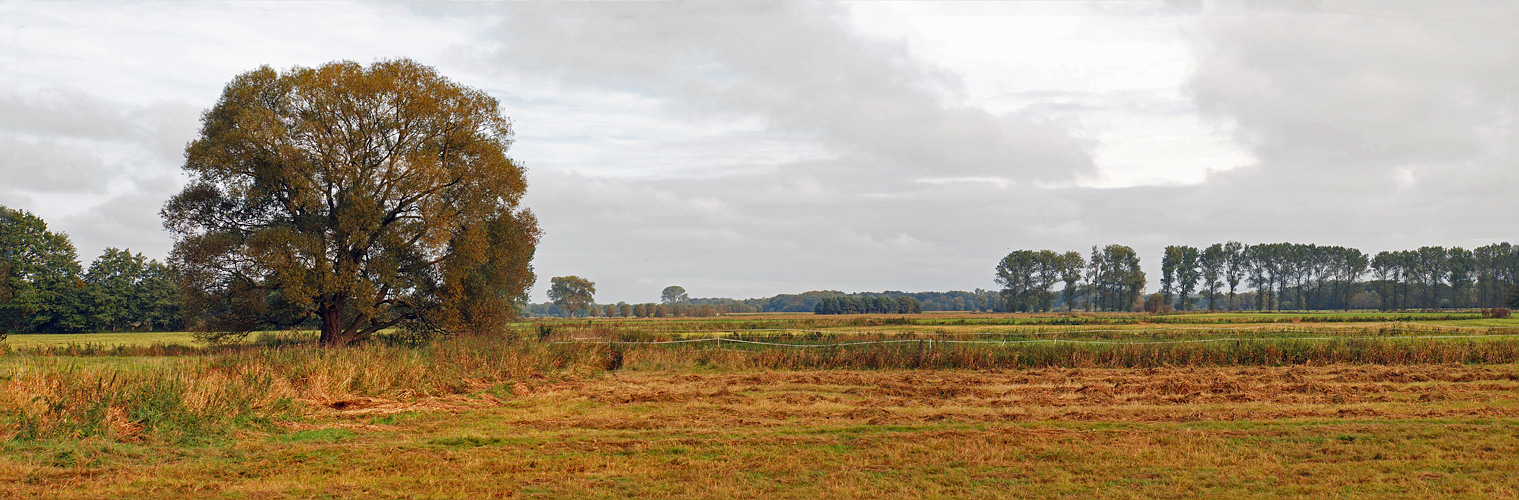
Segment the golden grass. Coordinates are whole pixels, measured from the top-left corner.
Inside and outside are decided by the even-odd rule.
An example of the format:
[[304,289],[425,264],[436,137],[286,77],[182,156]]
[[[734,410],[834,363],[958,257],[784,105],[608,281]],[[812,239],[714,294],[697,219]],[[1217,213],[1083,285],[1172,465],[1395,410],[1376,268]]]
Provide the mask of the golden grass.
[[72,344],[94,344],[114,346],[121,345],[148,346],[156,344],[192,345],[196,342],[191,332],[126,332],[120,333],[54,334],[11,334],[4,341],[10,348],[23,349],[42,347],[60,347]]
[[[1519,498],[1519,341],[1511,339],[1228,343],[1113,347],[1068,345],[1021,348],[896,345],[854,349],[710,348],[551,344],[461,337],[418,349],[373,345],[337,350],[282,344],[194,349],[137,348],[9,351],[0,362],[0,498],[498,498],[1464,498]],[[653,335],[631,327],[559,322],[553,335]]]
[[59,445],[11,443],[0,463],[0,496],[71,498],[153,495],[158,498],[990,498],[1513,498],[1519,495],[1518,366],[1413,365],[1396,367],[1332,366],[978,371],[688,371],[626,372],[561,379],[528,377],[500,397],[469,399],[465,410],[380,415],[330,407],[294,432],[246,431],[211,446],[168,448],[95,439]]
[[[279,418],[308,413],[310,408],[376,406],[375,401],[403,402],[482,391],[502,382],[528,378],[542,372],[584,375],[601,369],[600,352],[590,348],[547,349],[539,344],[501,342],[495,339],[459,339],[423,349],[392,348],[374,345],[338,350],[324,350],[309,346],[278,348],[240,347],[219,349],[207,355],[137,358],[109,357],[62,357],[19,354],[0,358],[0,416],[11,423],[0,431],[0,437],[29,440],[45,438],[101,436],[119,440],[138,440],[144,436],[163,441],[182,442],[213,437],[242,427],[266,428]],[[120,425],[123,415],[138,428]]]

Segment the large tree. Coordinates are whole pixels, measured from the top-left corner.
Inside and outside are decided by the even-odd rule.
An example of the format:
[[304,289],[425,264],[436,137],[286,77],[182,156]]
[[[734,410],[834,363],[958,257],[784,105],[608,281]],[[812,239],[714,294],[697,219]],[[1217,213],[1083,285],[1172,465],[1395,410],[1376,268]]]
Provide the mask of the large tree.
[[595,282],[576,276],[551,277],[551,284],[548,294],[551,301],[570,316],[574,316],[578,311],[588,311],[594,304]]
[[663,289],[661,296],[661,302],[665,304],[673,304],[685,302],[689,300],[689,296],[684,288],[678,285],[672,285]]
[[344,346],[394,326],[433,331],[492,331],[516,312],[511,301],[534,282],[530,261],[540,234],[533,214],[518,205],[526,187],[523,169],[505,155],[513,134],[495,99],[478,90],[458,85],[425,66],[403,58],[364,65],[346,61],[279,72],[266,66],[237,76],[226,87],[219,101],[203,115],[200,136],[185,150],[188,185],[164,206],[165,225],[177,238],[172,258],[204,338],[215,341],[259,328],[295,325],[314,317],[320,320],[322,346]]
[[1136,305],[1142,305],[1140,301],[1146,282],[1146,277],[1140,266],[1138,255],[1132,248],[1124,245],[1113,244],[1099,248],[1094,245],[1088,267],[1088,275],[1093,291],[1093,299],[1099,308],[1120,311],[1132,310]]
[[136,297],[147,266],[147,259],[141,254],[134,254],[129,250],[107,248],[90,266],[83,278],[88,285],[89,322],[92,329],[100,331],[115,331],[131,328],[143,314],[144,303]]
[[1224,244],[1216,243],[1203,249],[1199,255],[1197,268],[1202,280],[1201,284],[1204,294],[1207,298],[1209,312],[1218,310],[1217,306],[1219,291],[1222,285],[1221,279],[1225,276],[1229,257]]
[[85,284],[80,278],[82,271],[75,248],[67,234],[50,231],[42,219],[26,211],[0,207],[0,337],[11,331],[61,333],[80,332],[88,327],[85,312]]
[[995,269],[994,281],[1003,287],[1001,293],[1010,310],[1021,312],[1032,310],[1037,306],[1037,294],[1041,280],[1041,265],[1038,252],[1029,250],[1017,250],[1010,253],[1000,260]]
[[1080,252],[1069,251],[1061,255],[1060,264],[1060,278],[1065,284],[1062,294],[1062,298],[1068,311],[1074,310],[1078,292],[1078,283],[1082,278],[1082,271],[1086,264]]
[[1222,248],[1225,255],[1225,262],[1224,277],[1229,286],[1229,310],[1234,310],[1238,309],[1236,293],[1238,286],[1248,273],[1249,265],[1246,250],[1247,246],[1240,242],[1230,241],[1223,244]]

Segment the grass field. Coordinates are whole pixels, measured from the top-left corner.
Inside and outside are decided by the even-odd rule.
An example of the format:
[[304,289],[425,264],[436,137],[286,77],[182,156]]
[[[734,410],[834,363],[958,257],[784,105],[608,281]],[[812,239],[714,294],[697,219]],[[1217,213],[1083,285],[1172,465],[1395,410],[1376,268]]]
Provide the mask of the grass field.
[[[1083,498],[1519,498],[1519,340],[1504,337],[1510,325],[1498,323],[1481,338],[1233,344],[946,346],[919,352],[915,343],[820,349],[664,344],[549,344],[536,338],[655,338],[686,330],[734,333],[776,323],[835,332],[813,336],[773,331],[771,340],[809,341],[902,336],[858,331],[863,327],[957,328],[961,325],[891,325],[892,317],[825,318],[760,315],[703,325],[697,320],[558,321],[518,325],[520,342],[465,337],[418,349],[374,345],[331,353],[305,346],[233,346],[172,354],[145,348],[81,350],[13,349],[0,358],[1,497],[316,498]],[[1305,333],[1342,334],[1336,322],[1302,322]],[[995,321],[1000,319],[926,314],[924,319]],[[1177,337],[1163,332],[1134,333],[1147,337]]]
[[[200,345],[191,332],[118,332],[112,333],[54,334],[11,334],[3,342],[11,348],[21,349],[65,347],[70,345],[100,347],[165,345],[192,346]],[[316,331],[305,332],[256,332],[250,335],[247,341],[256,341],[262,335],[295,335],[316,338]]]
[[156,344],[192,345],[195,341],[191,333],[187,332],[130,332],[126,333],[49,334],[13,334],[7,337],[6,344],[14,348],[24,348],[66,346],[72,344],[93,344],[113,346],[146,346]]

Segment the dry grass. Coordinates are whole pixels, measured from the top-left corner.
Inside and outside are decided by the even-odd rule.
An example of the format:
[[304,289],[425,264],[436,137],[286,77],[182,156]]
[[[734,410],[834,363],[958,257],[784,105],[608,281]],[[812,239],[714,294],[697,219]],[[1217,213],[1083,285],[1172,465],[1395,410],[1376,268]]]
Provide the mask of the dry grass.
[[[373,345],[331,352],[300,345],[267,348],[237,347],[183,351],[163,348],[91,349],[0,356],[0,498],[496,498],[1219,498],[1519,498],[1519,345],[1511,339],[1227,343],[1123,346],[1044,345],[1026,348],[895,345],[845,349],[760,348],[744,350],[549,344],[465,337],[418,349]],[[557,334],[620,335],[628,332],[592,324]]]
[[405,402],[479,392],[505,382],[530,378],[546,372],[575,376],[601,371],[601,352],[591,348],[558,348],[551,351],[536,343],[507,343],[494,339],[459,339],[423,349],[390,348],[376,345],[342,350],[325,350],[309,347],[219,349],[207,354],[171,357],[71,357],[16,355],[0,358],[0,416],[10,424],[0,429],[0,438],[31,440],[44,438],[101,436],[119,440],[137,440],[144,436],[180,443],[213,437],[242,428],[267,428],[278,420],[308,414],[313,408],[379,407],[373,401]]
[[358,408],[333,409],[288,433],[243,432],[220,446],[169,449],[85,439],[71,448],[11,446],[0,464],[0,496],[75,498],[146,495],[162,498],[629,498],[1197,498],[1515,498],[1519,488],[1519,439],[1512,431],[1519,415],[1519,366],[1329,366],[985,371],[827,371],[626,372],[561,380],[528,377],[501,397],[464,399],[467,410],[373,414]]
[[956,344],[926,340],[880,344],[828,346],[832,339],[822,339],[819,347],[781,347],[734,344],[615,345],[624,353],[625,365],[635,369],[687,369],[704,367],[795,370],[878,369],[1013,369],[1055,367],[1074,368],[1143,368],[1173,366],[1273,366],[1345,363],[1392,365],[1444,363],[1503,364],[1519,362],[1519,338],[1495,337],[1471,339],[1357,339],[1329,340],[1264,339],[1198,343],[1087,344],[1068,342],[1060,343]]

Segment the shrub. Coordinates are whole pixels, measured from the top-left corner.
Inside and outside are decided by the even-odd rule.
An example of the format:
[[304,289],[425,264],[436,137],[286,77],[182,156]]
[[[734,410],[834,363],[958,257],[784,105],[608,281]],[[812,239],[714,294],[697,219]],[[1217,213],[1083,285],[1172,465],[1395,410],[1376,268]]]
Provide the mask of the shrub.
[[1171,306],[1167,304],[1164,294],[1154,293],[1147,297],[1144,303],[1143,311],[1154,314],[1160,314],[1172,312]]

